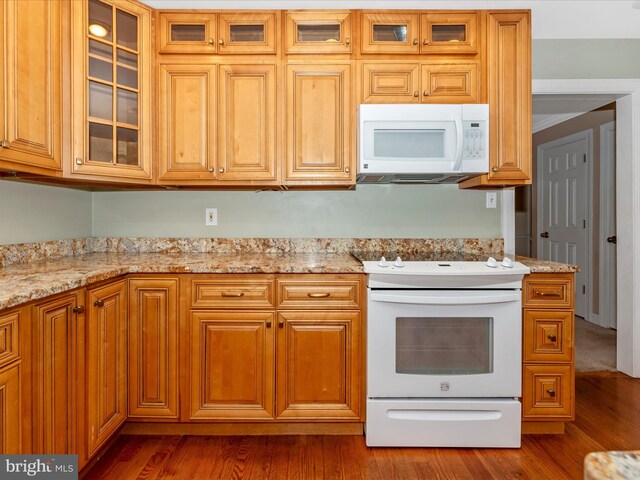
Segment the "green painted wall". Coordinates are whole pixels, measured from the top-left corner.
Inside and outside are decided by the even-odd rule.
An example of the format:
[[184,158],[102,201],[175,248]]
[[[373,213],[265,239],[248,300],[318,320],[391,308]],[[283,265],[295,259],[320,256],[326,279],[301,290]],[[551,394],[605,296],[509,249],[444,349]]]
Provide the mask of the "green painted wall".
[[640,78],[640,39],[540,39],[532,41],[532,75],[534,79],[583,79],[616,78],[621,79]]
[[[231,192],[227,191],[98,192],[93,194],[93,236],[216,237],[375,237],[498,237],[502,236],[500,208],[485,209],[485,191],[460,191],[456,185],[404,186],[380,185],[372,186],[360,185],[354,191]],[[208,206],[218,208],[219,226],[205,226],[205,210]]]
[[24,243],[87,237],[91,236],[92,194],[89,192],[58,187],[29,184],[4,180],[0,180],[0,244]]

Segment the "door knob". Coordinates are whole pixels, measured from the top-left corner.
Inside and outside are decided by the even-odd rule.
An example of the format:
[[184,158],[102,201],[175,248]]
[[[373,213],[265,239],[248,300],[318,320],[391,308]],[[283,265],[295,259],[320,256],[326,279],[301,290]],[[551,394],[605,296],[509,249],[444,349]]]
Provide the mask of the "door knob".
[[542,232],[540,235],[540,237],[545,238],[549,238],[549,233],[547,232]]
[[614,236],[607,237],[607,241],[608,243],[617,244],[617,236],[614,235]]

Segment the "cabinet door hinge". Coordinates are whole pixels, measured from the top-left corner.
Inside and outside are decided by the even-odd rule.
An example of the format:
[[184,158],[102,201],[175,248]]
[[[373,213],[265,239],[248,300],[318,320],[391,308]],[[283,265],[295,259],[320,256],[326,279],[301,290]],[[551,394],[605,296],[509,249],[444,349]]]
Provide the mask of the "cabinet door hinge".
[[586,285],[582,285],[582,293],[585,294],[586,294]]
[[587,153],[583,154],[583,163],[586,163],[587,161],[587,154],[585,154]]
[[586,219],[583,219],[582,224],[582,228],[585,229],[586,229]]

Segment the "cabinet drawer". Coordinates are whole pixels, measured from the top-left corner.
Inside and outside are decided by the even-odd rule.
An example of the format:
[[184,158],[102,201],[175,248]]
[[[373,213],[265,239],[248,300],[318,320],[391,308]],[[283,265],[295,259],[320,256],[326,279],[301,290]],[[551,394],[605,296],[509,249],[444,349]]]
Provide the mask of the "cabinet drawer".
[[278,280],[278,308],[324,307],[341,308],[358,308],[360,303],[360,279],[324,279],[314,278],[301,280],[295,279],[284,279]]
[[522,400],[523,418],[538,418],[546,420],[553,418],[559,418],[572,420],[574,416],[573,408],[574,388],[572,365],[525,365],[523,369],[523,395]]
[[573,274],[553,275],[538,274],[525,277],[523,289],[523,307],[535,307],[540,306],[547,307],[568,308],[573,308]]
[[8,364],[20,357],[19,346],[19,327],[21,312],[23,311],[19,310],[8,313],[7,312],[0,314],[0,368]]
[[251,278],[236,275],[232,275],[213,279],[207,279],[191,278],[191,307],[196,308],[223,308],[227,307],[238,308],[272,308],[274,304],[274,292],[273,277],[248,276]]
[[574,347],[573,334],[573,311],[541,310],[524,310],[524,323],[523,358],[524,362],[546,362],[550,363],[561,362],[571,362],[573,358]]

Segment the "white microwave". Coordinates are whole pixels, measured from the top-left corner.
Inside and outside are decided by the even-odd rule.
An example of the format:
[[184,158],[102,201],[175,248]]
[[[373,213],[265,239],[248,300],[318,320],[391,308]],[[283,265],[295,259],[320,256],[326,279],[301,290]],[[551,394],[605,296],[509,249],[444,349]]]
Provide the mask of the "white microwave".
[[486,104],[364,104],[359,106],[359,119],[358,142],[359,154],[358,183],[456,183],[489,171],[489,110]]

